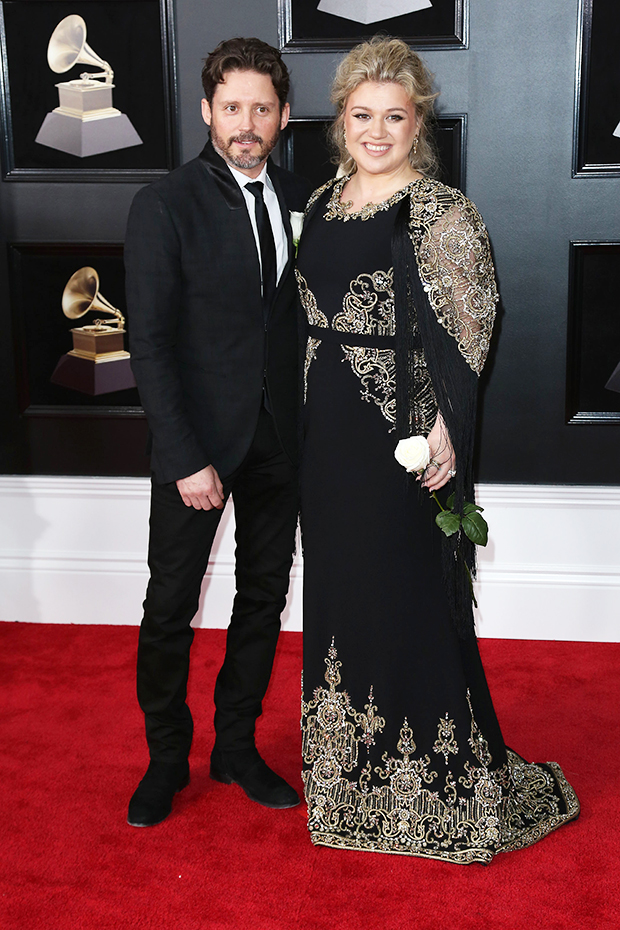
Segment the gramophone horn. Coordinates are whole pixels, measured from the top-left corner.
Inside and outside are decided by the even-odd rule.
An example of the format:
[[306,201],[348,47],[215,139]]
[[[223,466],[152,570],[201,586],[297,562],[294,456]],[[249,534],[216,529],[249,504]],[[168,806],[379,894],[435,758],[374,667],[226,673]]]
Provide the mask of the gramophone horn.
[[78,63],[86,64],[103,69],[106,73],[113,74],[110,65],[94,52],[86,41],[87,30],[85,21],[81,15],[73,14],[64,18],[56,27],[49,41],[47,56],[49,66],[55,73],[64,73]]
[[125,321],[120,311],[116,308],[99,293],[99,277],[95,269],[86,265],[74,273],[65,287],[62,298],[62,306],[63,312],[69,319],[76,320],[80,318],[89,311],[98,311],[115,316],[117,325],[122,326]]

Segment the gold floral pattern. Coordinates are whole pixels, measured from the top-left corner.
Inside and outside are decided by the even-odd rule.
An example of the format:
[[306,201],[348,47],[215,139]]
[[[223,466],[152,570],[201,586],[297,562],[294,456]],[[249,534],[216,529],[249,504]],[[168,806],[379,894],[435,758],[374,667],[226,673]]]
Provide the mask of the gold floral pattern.
[[304,362],[304,404],[307,398],[308,376],[312,361],[316,358],[317,350],[321,343],[320,339],[309,336],[307,340]]
[[357,218],[367,220],[379,210],[388,209],[405,195],[410,196],[410,217],[409,230],[415,253],[421,280],[438,321],[457,342],[460,352],[469,366],[479,375],[487,356],[498,296],[486,227],[474,204],[459,191],[432,179],[423,178],[412,182],[387,200],[369,210],[351,213],[339,202],[348,176],[330,181],[314,192],[306,208],[306,215],[322,195],[333,187],[324,215],[327,220],[338,219],[344,222]]
[[[326,317],[318,307],[315,296],[308,286],[307,281],[296,268],[295,273],[301,302],[307,317],[309,324],[329,329],[329,323]],[[320,339],[309,336],[307,340],[304,363],[304,403],[307,395],[308,376],[311,363],[316,358],[317,350],[321,343]]]
[[[369,757],[362,766],[358,758],[365,745],[367,755],[377,736],[386,726],[371,691],[363,713],[353,707],[348,693],[341,689],[341,665],[333,640],[326,660],[325,687],[316,688],[310,701],[302,701],[303,756],[306,767],[302,773],[308,807],[308,824],[314,844],[412,855],[460,863],[490,862],[495,853],[529,845],[579,814],[578,800],[556,763],[529,764],[507,749],[507,763],[494,770],[487,742],[476,724],[468,691],[467,696],[471,717],[471,731],[467,741],[472,753],[462,766],[465,774],[456,779],[447,766],[449,756],[460,753],[455,726],[447,713],[438,723],[438,738],[431,750],[446,762],[442,776],[433,768],[430,755],[418,752],[412,727],[405,718],[393,757],[384,751],[381,764],[373,767]],[[355,769],[360,769],[354,781],[350,778]]]
[[300,299],[310,325],[326,328],[329,328],[329,322],[326,316],[318,307],[315,295],[310,289],[303,275],[296,268],[295,273],[297,281]]
[[316,203],[326,191],[332,187],[339,179],[333,178],[315,190],[311,195],[306,205],[304,212],[304,219],[308,216]]
[[433,748],[435,752],[443,754],[446,764],[448,763],[449,754],[458,754],[458,746],[454,734],[455,728],[454,721],[449,718],[446,712],[445,718],[441,718],[438,725],[438,738],[435,742]]
[[[388,210],[395,204],[414,191],[419,182],[417,179],[413,181],[403,188],[396,192],[389,198],[377,204],[371,202],[366,204],[358,211],[351,211],[352,201],[342,202],[343,190],[351,175],[347,175],[336,180],[332,194],[327,204],[324,216],[325,220],[339,219],[344,222],[354,219],[368,220],[378,212]],[[323,190],[328,186],[324,185]]]
[[[374,733],[384,728],[385,720],[376,714],[377,709],[373,703],[371,687],[368,703],[365,707],[366,713],[358,713],[351,708],[349,697],[346,691],[337,691],[336,687],[341,681],[339,670],[341,664],[337,659],[337,652],[332,641],[327,661],[325,678],[329,685],[329,691],[318,688],[315,694],[317,713],[308,719],[304,731],[304,755],[311,754],[314,762],[313,773],[316,785],[323,790],[337,786],[342,769],[349,771],[356,767],[358,760],[359,743],[363,742],[367,748],[374,743]],[[360,735],[355,734],[359,729]]]
[[417,391],[413,408],[410,412],[410,427],[413,435],[428,435],[436,422],[438,411],[438,405],[430,374],[423,351],[413,353],[414,379],[417,386]]
[[479,374],[486,360],[498,297],[493,266],[486,228],[474,204],[458,191],[433,180],[425,179],[415,188],[410,201],[410,235],[415,249],[420,277],[438,321],[457,342],[461,354],[471,368]]
[[373,334],[383,336],[395,336],[395,326],[393,280],[393,268],[386,271],[376,271],[370,274],[362,274],[350,282],[350,288],[343,300],[343,310],[332,319],[332,328],[337,331],[346,333]]
[[[360,275],[350,283],[349,291],[344,295],[342,312],[335,315],[332,321],[332,328],[339,332],[369,335],[394,336],[395,328],[393,282],[393,271],[391,267],[387,272],[381,271]],[[393,430],[396,418],[396,408],[395,353],[393,349],[382,349],[343,345],[343,351],[355,375],[360,379],[362,400],[376,403]]]
[[396,412],[395,352],[391,349],[379,349],[354,346],[342,345],[345,358],[350,362],[353,373],[361,380],[361,398],[368,402],[373,402],[380,408],[381,412],[390,425],[390,432],[395,428]]
[[[342,311],[333,317],[331,329],[343,333],[385,336],[393,336],[395,331],[393,280],[393,268],[360,275],[350,283],[349,289],[343,298]],[[390,432],[395,428],[396,410],[395,350],[353,346],[342,343],[343,354],[361,383],[361,398],[368,402],[374,402],[390,425]],[[412,361],[418,370],[416,375],[420,388],[416,406],[416,431],[427,435],[436,421],[437,405],[431,380],[423,353],[416,352]],[[310,325],[330,329],[327,317],[319,310],[316,298],[302,274],[297,269],[296,274],[301,301]],[[308,373],[322,340],[315,336],[308,336],[304,366],[304,399],[307,395]]]

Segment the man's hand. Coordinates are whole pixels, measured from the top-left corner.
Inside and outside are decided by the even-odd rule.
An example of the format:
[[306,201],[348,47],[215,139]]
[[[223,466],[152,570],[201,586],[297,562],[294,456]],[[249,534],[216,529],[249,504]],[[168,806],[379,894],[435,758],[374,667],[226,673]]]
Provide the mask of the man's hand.
[[217,472],[210,464],[193,475],[176,481],[177,487],[185,505],[199,510],[222,509],[224,505],[224,498],[223,487]]

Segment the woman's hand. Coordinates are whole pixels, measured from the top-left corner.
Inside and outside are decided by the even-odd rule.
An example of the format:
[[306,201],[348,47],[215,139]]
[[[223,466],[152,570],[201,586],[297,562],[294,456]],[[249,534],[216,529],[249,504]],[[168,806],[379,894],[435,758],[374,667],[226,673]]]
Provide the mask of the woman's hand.
[[431,457],[429,464],[419,478],[423,486],[431,493],[440,489],[456,474],[456,462],[454,452],[446,426],[439,412],[435,424],[428,436],[428,440]]

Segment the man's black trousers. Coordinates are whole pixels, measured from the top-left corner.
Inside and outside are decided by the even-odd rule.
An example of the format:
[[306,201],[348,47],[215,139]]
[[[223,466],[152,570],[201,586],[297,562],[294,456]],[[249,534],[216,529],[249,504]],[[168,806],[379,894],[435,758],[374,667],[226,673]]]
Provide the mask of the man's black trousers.
[[[239,469],[223,482],[226,499],[232,493],[236,527],[236,594],[227,635],[226,656],[215,685],[215,724],[217,748],[225,752],[252,748],[255,725],[270,678],[292,563],[298,507],[297,471],[283,451],[270,414],[262,408],[251,448]],[[194,634],[190,624],[198,608],[201,585],[222,510],[197,510],[184,504],[175,483],[160,485],[152,484],[149,553],[150,580],[148,585],[139,640],[137,675],[138,700],[145,715],[146,733],[151,759],[163,762],[179,762],[188,758],[192,739],[193,721],[186,700],[190,650]]]

